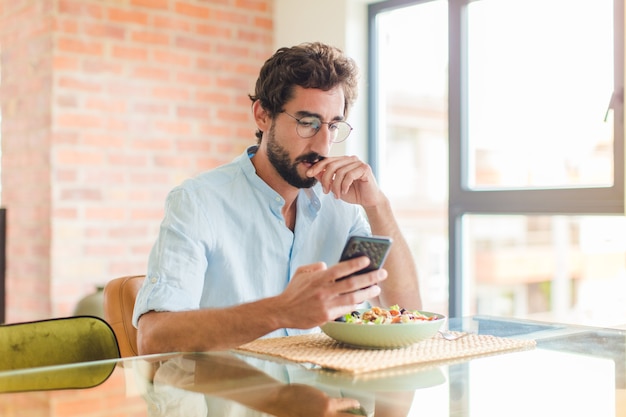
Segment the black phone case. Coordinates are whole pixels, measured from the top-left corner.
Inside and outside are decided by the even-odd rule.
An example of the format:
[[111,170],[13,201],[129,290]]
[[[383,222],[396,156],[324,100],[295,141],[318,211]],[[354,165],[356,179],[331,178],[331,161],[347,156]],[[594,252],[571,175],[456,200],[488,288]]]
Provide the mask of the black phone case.
[[340,261],[351,259],[361,256],[367,256],[370,260],[370,265],[356,273],[357,275],[381,268],[388,254],[392,241],[390,237],[374,236],[370,237],[364,236],[353,236],[348,239],[340,258]]

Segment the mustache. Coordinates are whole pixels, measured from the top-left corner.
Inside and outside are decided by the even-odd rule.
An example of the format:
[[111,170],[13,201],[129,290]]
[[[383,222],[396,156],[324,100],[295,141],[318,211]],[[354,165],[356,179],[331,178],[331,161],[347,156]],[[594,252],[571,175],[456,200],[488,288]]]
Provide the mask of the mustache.
[[325,159],[326,159],[326,157],[314,152],[313,152],[300,156],[296,158],[295,162],[298,163],[304,162],[305,163],[314,164]]

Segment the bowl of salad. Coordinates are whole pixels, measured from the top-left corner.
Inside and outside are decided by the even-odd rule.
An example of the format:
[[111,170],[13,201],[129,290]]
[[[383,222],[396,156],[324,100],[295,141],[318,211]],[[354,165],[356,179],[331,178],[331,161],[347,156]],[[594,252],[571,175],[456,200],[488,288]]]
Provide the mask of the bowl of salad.
[[446,319],[443,315],[426,311],[408,310],[395,305],[388,308],[379,307],[357,310],[336,319],[321,326],[321,330],[326,334],[339,342],[353,347],[382,349],[406,347],[432,337],[440,330]]

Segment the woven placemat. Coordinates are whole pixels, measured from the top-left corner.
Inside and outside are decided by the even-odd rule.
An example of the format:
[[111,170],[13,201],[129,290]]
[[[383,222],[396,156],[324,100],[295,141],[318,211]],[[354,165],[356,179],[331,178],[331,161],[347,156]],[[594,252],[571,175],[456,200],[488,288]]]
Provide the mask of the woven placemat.
[[456,360],[463,360],[473,357],[533,348],[537,343],[533,340],[510,339],[487,335],[470,334],[460,339],[453,341],[445,340],[439,335],[407,347],[396,349],[362,349],[350,347],[342,344],[322,333],[304,335],[259,339],[238,347],[240,351],[269,355],[300,363],[310,363],[325,368],[353,373],[360,373],[380,370],[400,366],[422,364],[432,364]]

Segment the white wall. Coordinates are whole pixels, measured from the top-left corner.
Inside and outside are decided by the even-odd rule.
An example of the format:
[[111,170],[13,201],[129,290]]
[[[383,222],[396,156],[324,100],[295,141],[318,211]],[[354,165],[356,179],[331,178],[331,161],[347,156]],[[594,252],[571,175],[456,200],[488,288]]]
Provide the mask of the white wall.
[[366,159],[367,129],[366,117],[367,111],[367,8],[368,0],[317,0],[313,2],[309,0],[275,0],[274,22],[275,26],[275,49],[285,46],[291,46],[304,42],[319,41],[333,45],[341,49],[356,61],[360,69],[360,80],[359,97],[349,117],[349,122],[354,129],[349,139],[345,142],[334,146],[333,153],[343,153],[359,155],[362,159]]

